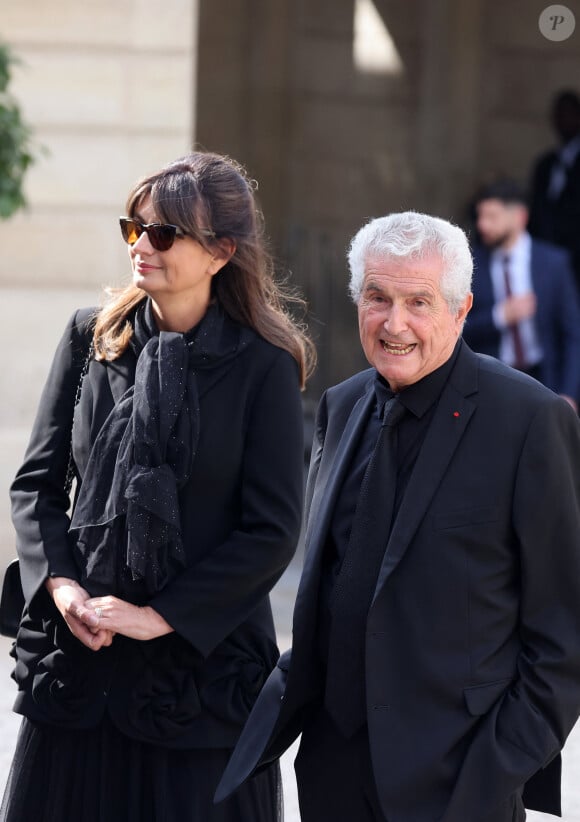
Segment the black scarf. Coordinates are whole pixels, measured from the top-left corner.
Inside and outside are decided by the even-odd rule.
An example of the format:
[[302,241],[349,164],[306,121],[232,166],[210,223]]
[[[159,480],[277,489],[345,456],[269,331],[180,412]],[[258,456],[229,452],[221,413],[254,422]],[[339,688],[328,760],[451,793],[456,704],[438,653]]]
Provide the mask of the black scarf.
[[186,334],[158,331],[148,299],[136,312],[132,346],[138,358],[134,383],[117,402],[98,434],[92,447],[73,515],[70,528],[83,585],[93,594],[124,593],[123,579],[144,597],[152,595],[166,584],[167,580],[186,565],[186,557],[182,542],[178,494],[189,479],[200,433],[200,412],[196,372],[223,364],[238,355],[250,342],[254,332],[235,326],[217,305],[211,305],[200,324]]

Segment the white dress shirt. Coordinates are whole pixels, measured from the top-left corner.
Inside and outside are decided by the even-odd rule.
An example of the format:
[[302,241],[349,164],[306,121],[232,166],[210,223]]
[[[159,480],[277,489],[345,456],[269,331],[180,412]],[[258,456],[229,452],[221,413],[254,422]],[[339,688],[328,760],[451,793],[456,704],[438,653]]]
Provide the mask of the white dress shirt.
[[[515,363],[515,355],[513,337],[505,323],[499,304],[507,298],[504,276],[504,257],[509,256],[510,287],[513,296],[524,294],[533,290],[531,274],[531,236],[525,231],[510,250],[496,249],[491,253],[490,268],[495,304],[493,311],[493,321],[501,333],[499,359],[512,367]],[[543,357],[533,317],[518,323],[525,358],[526,366],[531,367],[538,365]]]

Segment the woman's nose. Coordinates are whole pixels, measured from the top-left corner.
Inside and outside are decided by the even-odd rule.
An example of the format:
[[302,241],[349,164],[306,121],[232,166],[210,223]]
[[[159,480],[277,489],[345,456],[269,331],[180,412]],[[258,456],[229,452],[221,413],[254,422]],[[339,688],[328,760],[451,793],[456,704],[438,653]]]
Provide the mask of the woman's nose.
[[143,231],[135,243],[131,246],[131,251],[138,252],[144,254],[152,254],[155,250],[151,244],[149,237],[146,231]]

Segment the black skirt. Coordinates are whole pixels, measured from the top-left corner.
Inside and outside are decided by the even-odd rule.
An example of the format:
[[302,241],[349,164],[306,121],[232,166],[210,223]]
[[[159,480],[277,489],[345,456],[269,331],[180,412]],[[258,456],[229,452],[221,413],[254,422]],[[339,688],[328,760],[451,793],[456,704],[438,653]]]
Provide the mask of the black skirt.
[[120,733],[107,717],[97,728],[86,730],[63,729],[34,722],[24,718],[21,726],[0,812],[0,822],[147,822],[282,822],[281,779],[278,765],[271,766],[247,782],[233,797],[217,805],[212,804],[214,793],[231,751],[222,749],[173,750],[135,741]]

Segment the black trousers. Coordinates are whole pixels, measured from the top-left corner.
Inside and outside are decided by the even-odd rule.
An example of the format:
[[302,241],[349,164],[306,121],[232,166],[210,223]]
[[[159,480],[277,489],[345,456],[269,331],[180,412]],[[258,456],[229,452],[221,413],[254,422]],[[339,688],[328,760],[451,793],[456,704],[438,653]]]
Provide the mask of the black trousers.
[[381,811],[373,774],[366,725],[351,739],[347,740],[339,733],[329,715],[322,707],[312,718],[303,732],[299,749],[295,762],[301,822],[387,822]]
[[[300,746],[295,762],[301,822],[388,822],[381,809],[373,774],[366,726],[350,740],[345,739],[337,730],[328,714],[321,708],[312,718],[303,732]],[[517,794],[509,798],[493,815],[481,819],[465,820],[463,822],[524,822],[526,816],[521,796]]]

